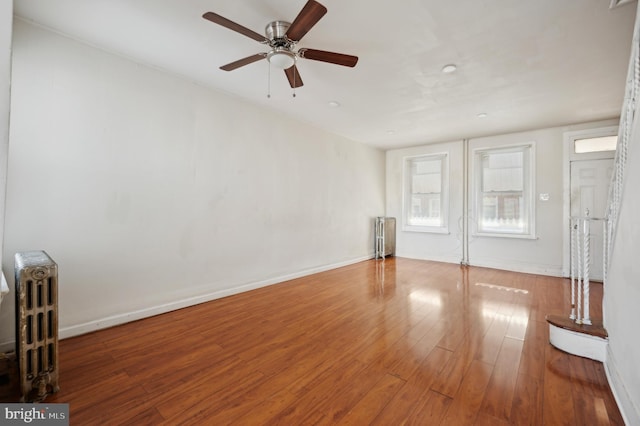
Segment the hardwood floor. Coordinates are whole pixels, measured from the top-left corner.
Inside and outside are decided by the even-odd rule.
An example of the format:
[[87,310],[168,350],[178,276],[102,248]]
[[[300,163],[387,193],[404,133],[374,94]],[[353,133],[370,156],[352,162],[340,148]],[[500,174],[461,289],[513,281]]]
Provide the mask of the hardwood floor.
[[[623,424],[600,363],[561,352],[549,344],[545,314],[568,314],[568,280],[541,276],[391,257],[383,261],[368,261],[62,341],[60,345],[60,392],[47,401],[70,403],[71,425],[162,425],[281,424],[288,425],[326,424],[425,425],[562,425]],[[592,317],[601,318],[602,285],[592,286]]]

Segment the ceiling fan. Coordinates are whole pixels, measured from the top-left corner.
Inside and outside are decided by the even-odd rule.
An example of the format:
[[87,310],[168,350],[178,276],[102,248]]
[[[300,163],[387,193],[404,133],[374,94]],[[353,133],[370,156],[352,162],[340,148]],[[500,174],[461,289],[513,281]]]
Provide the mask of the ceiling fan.
[[297,58],[302,58],[350,67],[355,67],[359,57],[344,54],[305,48],[296,49],[296,45],[307,33],[327,12],[327,8],[314,0],[308,0],[292,23],[279,20],[268,23],[265,29],[265,37],[247,28],[217,14],[209,11],[203,15],[205,19],[246,36],[270,47],[270,52],[255,54],[219,67],[223,70],[230,71],[266,58],[271,64],[284,70],[291,87],[295,88],[303,86],[296,64]]

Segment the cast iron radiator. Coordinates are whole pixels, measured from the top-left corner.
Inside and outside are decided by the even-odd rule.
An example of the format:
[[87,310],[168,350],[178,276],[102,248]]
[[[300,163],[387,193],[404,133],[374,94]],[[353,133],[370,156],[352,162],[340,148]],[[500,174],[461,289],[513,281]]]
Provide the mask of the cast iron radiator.
[[15,254],[16,317],[16,337],[21,397],[21,402],[35,402],[44,400],[48,394],[58,392],[58,319],[57,264],[43,251],[30,251]]

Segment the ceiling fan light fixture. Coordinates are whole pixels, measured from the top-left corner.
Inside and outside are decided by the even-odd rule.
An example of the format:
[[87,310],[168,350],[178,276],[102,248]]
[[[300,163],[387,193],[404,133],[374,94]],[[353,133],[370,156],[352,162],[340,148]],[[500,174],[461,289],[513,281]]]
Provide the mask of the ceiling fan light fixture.
[[449,74],[454,72],[457,70],[457,66],[454,64],[447,64],[442,68],[442,72],[446,74]]
[[287,69],[295,64],[296,58],[295,54],[289,50],[285,48],[276,48],[267,54],[267,58],[270,63],[276,67],[282,69]]

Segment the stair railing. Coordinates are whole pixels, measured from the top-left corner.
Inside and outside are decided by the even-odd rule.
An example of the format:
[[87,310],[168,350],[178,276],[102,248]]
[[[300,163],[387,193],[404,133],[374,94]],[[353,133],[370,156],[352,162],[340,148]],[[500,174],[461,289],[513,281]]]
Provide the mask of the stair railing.
[[[619,212],[621,203],[628,149],[631,137],[640,87],[640,35],[638,31],[639,27],[636,24],[632,44],[632,48],[627,77],[624,100],[621,113],[616,151],[608,198],[608,207],[606,213],[609,237],[606,250],[607,268],[608,269],[613,243],[615,239]],[[606,273],[604,278],[606,283]]]

